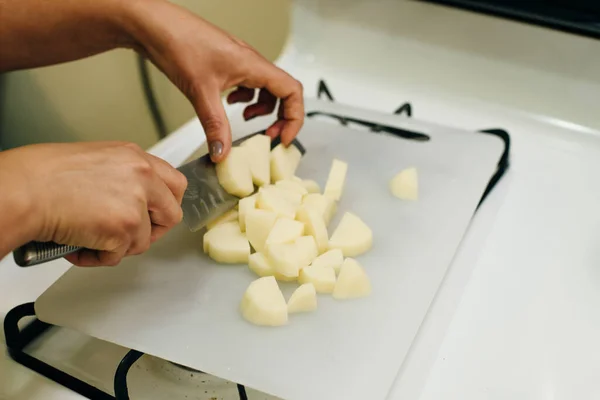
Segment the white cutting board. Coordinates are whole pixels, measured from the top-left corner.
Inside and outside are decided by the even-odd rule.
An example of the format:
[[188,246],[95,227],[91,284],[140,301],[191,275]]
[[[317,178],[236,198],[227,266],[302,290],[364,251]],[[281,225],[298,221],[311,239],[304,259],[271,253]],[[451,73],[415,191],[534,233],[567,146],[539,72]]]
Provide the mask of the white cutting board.
[[[244,266],[219,266],[202,254],[201,233],[190,233],[182,223],[145,254],[129,258],[116,268],[72,268],[36,301],[36,313],[41,320],[81,331],[95,337],[213,374],[289,400],[377,400],[385,398],[461,240],[482,194],[503,151],[503,143],[496,137],[478,133],[460,131],[412,120],[353,109],[351,113],[431,135],[430,142],[418,142],[308,119],[299,137],[307,152],[297,172],[298,176],[315,179],[323,186],[333,157],[349,162],[346,188],[330,230],[334,228],[344,212],[350,210],[360,216],[374,231],[373,250],[359,258],[371,279],[373,290],[371,297],[349,301],[336,301],[326,295],[320,295],[318,311],[305,315],[292,315],[288,326],[276,328],[255,327],[241,318],[237,308],[243,293],[255,276]],[[419,172],[420,198],[418,202],[401,201],[390,194],[387,184],[395,173],[408,166],[416,166]],[[287,297],[295,285],[281,285]]]

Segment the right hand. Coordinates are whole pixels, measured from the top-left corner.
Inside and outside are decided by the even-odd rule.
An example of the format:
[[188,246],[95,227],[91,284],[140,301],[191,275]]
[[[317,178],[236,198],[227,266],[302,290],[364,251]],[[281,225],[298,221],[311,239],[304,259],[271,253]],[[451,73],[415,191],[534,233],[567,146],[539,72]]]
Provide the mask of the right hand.
[[30,220],[34,221],[27,240],[47,241],[84,247],[86,249],[65,257],[72,263],[79,266],[113,266],[118,264],[124,256],[139,254],[147,250],[152,243],[181,221],[182,217],[181,202],[187,183],[185,176],[163,160],[147,153],[134,144],[118,142],[97,142],[93,143],[54,144],[31,145],[4,152],[2,167],[14,173],[15,182],[21,182],[27,198],[32,200],[32,212]]

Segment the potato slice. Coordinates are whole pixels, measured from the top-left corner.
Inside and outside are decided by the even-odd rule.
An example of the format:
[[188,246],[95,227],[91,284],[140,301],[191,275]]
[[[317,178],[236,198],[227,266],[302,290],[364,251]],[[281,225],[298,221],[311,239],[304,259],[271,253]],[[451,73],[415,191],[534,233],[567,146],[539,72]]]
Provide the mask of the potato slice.
[[248,197],[241,199],[238,203],[238,220],[240,227],[240,231],[245,232],[246,230],[246,216],[249,211],[256,208],[256,199],[257,195],[255,194]]
[[251,245],[257,252],[261,252],[265,250],[265,242],[277,219],[277,214],[271,211],[259,209],[251,209],[247,214],[245,219],[246,227],[246,235]]
[[326,226],[328,226],[336,211],[337,207],[335,201],[331,198],[322,194],[315,193],[311,193],[304,196],[301,204],[307,208],[313,209],[321,215],[324,221]]
[[298,261],[304,266],[308,266],[318,255],[318,250],[317,245],[313,236],[305,235],[307,236],[302,236],[296,239],[294,243],[296,244],[298,252]]
[[279,188],[285,191],[289,191],[300,195],[300,201],[304,195],[308,193],[307,189],[299,182],[289,179],[286,179],[275,182],[275,187]]
[[312,283],[307,283],[299,286],[292,294],[288,301],[287,305],[288,309],[288,313],[294,313],[307,312],[314,311],[317,307],[317,300],[316,289]]
[[276,221],[267,238],[265,244],[268,248],[269,245],[283,243],[290,243],[294,241],[298,238],[303,235],[305,227],[303,223],[287,218],[278,218]]
[[206,226],[208,230],[212,229],[216,226],[226,222],[234,221],[238,220],[238,210],[232,209],[218,217],[209,222]]
[[354,257],[364,253],[370,249],[372,245],[372,231],[359,217],[350,212],[346,212],[329,240],[329,249],[340,249],[345,257]]
[[230,221],[216,226],[204,234],[204,251],[208,253],[209,257],[218,262],[230,264],[247,263],[250,252],[250,246],[245,234],[241,232],[237,221]]
[[264,326],[281,326],[287,324],[288,318],[287,305],[284,297],[274,277],[272,276],[258,278],[258,279],[250,283],[243,296],[240,306],[241,314],[246,320],[255,325]]
[[312,180],[306,179],[301,181],[302,186],[306,189],[308,193],[320,193],[320,187],[319,185],[316,181]]
[[250,170],[248,149],[241,147],[233,147],[226,159],[215,165],[216,173],[220,184],[227,192],[235,196],[242,197],[250,195],[254,190],[254,186],[252,182],[252,175]]
[[414,201],[418,200],[418,178],[417,169],[413,167],[401,171],[390,180],[389,185],[391,191],[394,196],[400,199]]
[[282,193],[284,192],[280,190],[272,190],[273,188],[267,188],[263,187],[264,190],[260,190],[257,195],[256,207],[260,209],[271,211],[276,213],[280,217],[285,217],[291,219],[295,219],[296,210],[296,206],[288,201]]
[[278,280],[286,280],[284,281],[294,280],[298,277],[300,269],[305,266],[299,256],[298,246],[294,243],[280,243],[278,244],[273,244],[266,247],[266,253],[268,260],[274,268],[275,274]]
[[271,182],[276,182],[293,176],[301,159],[302,155],[296,146],[292,145],[286,147],[282,144],[278,144],[271,152],[270,159]]
[[248,263],[249,269],[258,275],[262,277],[267,276],[271,276],[275,273],[274,269],[264,254],[260,252],[256,252],[249,256]]
[[340,249],[334,249],[326,252],[322,254],[312,261],[311,266],[315,266],[333,268],[337,275],[344,260],[343,254]]
[[318,293],[332,293],[336,283],[336,277],[335,272],[332,268],[308,266],[301,269],[299,275],[298,282],[302,284],[308,283],[312,283]]
[[348,299],[368,296],[371,292],[371,286],[370,281],[364,270],[357,261],[351,258],[346,258],[340,269],[339,275],[333,291],[333,297],[336,299]]
[[318,254],[325,252],[328,248],[328,232],[323,218],[316,210],[309,207],[300,207],[297,211],[295,219],[305,224],[305,234],[314,237],[318,250]]
[[259,187],[264,185],[270,183],[270,153],[271,139],[269,136],[262,134],[258,134],[246,140],[240,144],[240,147],[247,147],[249,150],[249,161],[252,178],[254,184]]
[[348,167],[347,163],[337,159],[334,159],[330,170],[324,191],[324,194],[331,197],[337,201],[339,201],[343,192],[345,184],[346,176]]

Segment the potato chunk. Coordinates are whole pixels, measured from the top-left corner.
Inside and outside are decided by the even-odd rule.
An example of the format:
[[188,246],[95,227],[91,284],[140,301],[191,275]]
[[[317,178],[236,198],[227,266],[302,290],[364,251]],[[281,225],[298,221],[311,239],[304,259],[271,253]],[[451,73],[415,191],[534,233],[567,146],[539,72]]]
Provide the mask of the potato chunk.
[[324,194],[331,197],[337,201],[339,201],[343,192],[345,184],[346,176],[348,167],[347,163],[337,159],[334,159],[331,167],[324,191]]
[[246,235],[253,248],[258,252],[264,251],[267,238],[277,219],[277,214],[271,211],[257,209],[253,209],[248,212],[245,219],[246,223]]
[[279,144],[271,151],[270,158],[271,181],[276,182],[294,176],[302,155],[298,148],[293,145],[286,147],[282,144]]
[[248,262],[249,269],[261,277],[274,275],[274,269],[264,254],[260,252],[257,252],[250,255]]
[[340,249],[345,257],[354,257],[364,253],[370,249],[372,245],[372,231],[360,218],[350,212],[346,212],[329,240],[329,249]]
[[391,179],[389,186],[391,191],[394,196],[400,199],[416,201],[418,198],[418,178],[417,169],[413,167],[401,171]]
[[306,207],[302,207],[297,210],[296,219],[304,224],[305,228],[305,234],[313,236],[317,245],[318,251],[318,255],[326,251],[328,247],[328,234],[326,225],[321,215],[316,210]]
[[344,260],[343,254],[340,249],[334,249],[326,252],[322,254],[312,261],[311,266],[315,266],[333,268],[337,275]]
[[249,161],[252,178],[254,184],[259,187],[264,185],[270,183],[270,153],[271,139],[268,135],[258,134],[241,143],[240,147],[245,147],[249,149]]
[[340,269],[339,275],[333,291],[333,297],[336,299],[348,299],[368,296],[371,292],[371,286],[370,281],[364,270],[357,261],[351,258],[346,258]]
[[250,246],[245,234],[240,231],[237,221],[230,221],[217,226],[205,233],[204,238],[204,251],[208,253],[209,257],[220,263],[234,264],[241,263],[247,263],[250,252]]
[[274,277],[268,276],[257,279],[250,284],[244,294],[240,305],[240,309],[243,317],[252,324],[262,326],[281,326],[286,324],[288,320],[288,314],[286,301]]
[[233,147],[226,159],[215,165],[216,172],[220,185],[229,193],[238,197],[244,197],[250,195],[254,190],[254,186],[252,182],[252,176],[248,159],[248,149],[241,147]]
[[314,311],[317,307],[317,300],[316,289],[312,283],[307,283],[299,286],[292,294],[288,301],[287,305],[288,309],[288,313],[292,313],[307,312]]
[[309,266],[301,269],[299,275],[298,282],[302,284],[308,283],[312,283],[318,293],[332,293],[336,283],[336,276],[333,268]]

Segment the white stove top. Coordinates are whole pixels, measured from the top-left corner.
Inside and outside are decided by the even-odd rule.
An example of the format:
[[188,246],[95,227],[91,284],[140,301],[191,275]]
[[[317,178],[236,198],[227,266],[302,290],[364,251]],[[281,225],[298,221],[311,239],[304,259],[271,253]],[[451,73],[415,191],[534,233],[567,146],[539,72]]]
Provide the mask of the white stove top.
[[[391,112],[406,101],[411,103],[415,117],[441,124],[476,130],[501,127],[512,134],[511,168],[477,213],[390,394],[388,399],[595,399],[600,397],[600,351],[596,341],[600,334],[600,249],[597,238],[600,232],[600,185],[596,175],[600,168],[600,120],[595,113],[600,100],[600,42],[421,3],[377,1],[393,12],[374,15],[362,0],[347,0],[342,8],[337,1],[296,0],[294,33],[289,47],[278,63],[302,80],[308,98],[316,95],[317,79],[325,79],[337,102]],[[0,315],[15,305],[33,300],[69,267],[65,261],[21,271],[8,257],[0,262]],[[5,358],[0,358],[0,399],[75,399],[81,397],[42,378]],[[154,147],[152,152],[177,165],[203,140],[200,126],[195,119]],[[79,346],[78,360],[101,365],[124,349],[107,349],[91,339]],[[353,54],[319,44],[340,37],[355,45]],[[197,393],[198,398],[230,398],[226,386],[211,394]],[[94,356],[95,349],[105,350],[104,356]]]

